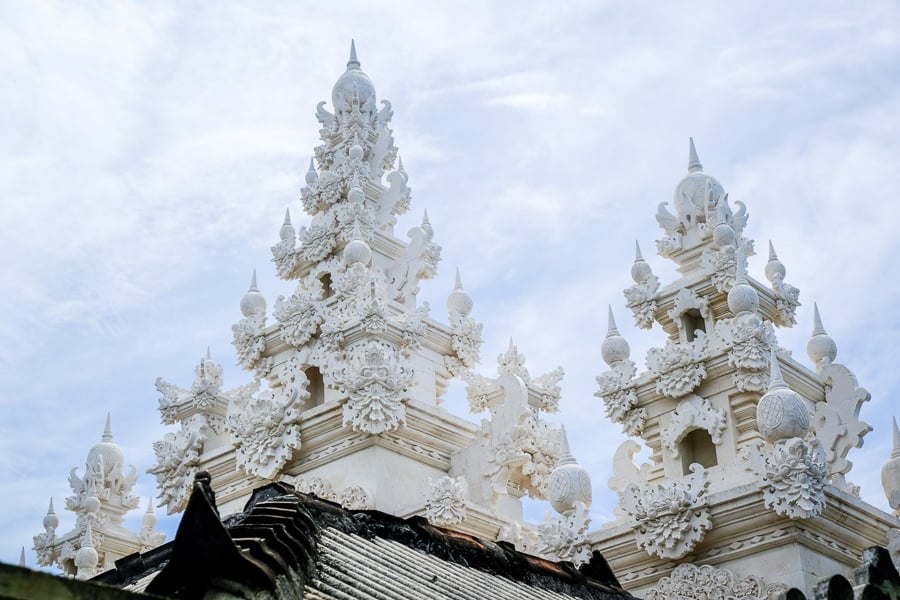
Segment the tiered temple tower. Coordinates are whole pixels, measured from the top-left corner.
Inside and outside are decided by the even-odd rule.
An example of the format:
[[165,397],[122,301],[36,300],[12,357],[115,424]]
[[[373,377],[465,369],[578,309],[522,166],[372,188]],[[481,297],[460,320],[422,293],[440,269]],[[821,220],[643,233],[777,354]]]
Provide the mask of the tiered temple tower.
[[68,480],[74,494],[66,499],[65,508],[76,514],[75,527],[63,535],[55,534],[59,524],[52,497],[43,522],[45,532],[34,537],[34,547],[40,566],[56,565],[67,575],[85,579],[112,567],[115,561],[125,556],[157,546],[164,541],[165,535],[155,531],[156,517],[150,504],[143,518],[141,531],[137,534],[123,528],[124,515],[138,507],[139,498],[131,493],[137,477],[137,470],[132,465],[126,476],[123,451],[114,441],[108,414],[102,439],[89,450],[83,476],[77,476],[78,467],[71,470]]
[[746,267],[755,243],[743,235],[748,216],[743,202],[731,203],[721,184],[703,170],[691,139],[687,176],[676,186],[673,215],[662,202],[656,218],[666,234],[656,242],[659,255],[675,262],[681,278],[662,288],[638,247],[631,272],[634,284],[625,291],[626,303],[639,327],[650,330],[656,324],[666,336],[665,345],[648,351],[647,370],[638,375],[626,340],[617,331],[612,308],[601,356],[610,368],[596,379],[609,417],[651,449],[651,462],[638,467],[632,460],[641,446],[630,439],[617,450],[610,487],[618,493],[617,519],[589,535],[594,547],[601,550],[626,588],[648,598],[664,598],[691,588],[757,599],[785,586],[809,591],[821,576],[839,572],[851,577],[865,547],[887,544],[886,531],[899,525],[897,519],[863,502],[846,476],[852,465],[846,458],[872,428],[859,418],[860,407],[870,396],[846,367],[835,362],[836,344],[826,333],[816,307],[808,347],[811,369],[778,346],[774,328],[795,326],[799,291],[785,281],[786,270],[770,242],[765,272],[769,286],[748,277]]
[[[196,472],[209,471],[222,516],[240,511],[254,488],[278,479],[352,509],[373,508],[400,516],[425,514],[431,522],[494,540],[500,535],[545,556],[587,559],[584,536],[591,493],[588,476],[567,451],[561,429],[542,420],[540,412],[557,410],[562,369],[532,379],[515,344],[499,357],[498,378],[483,377],[470,370],[478,364],[482,325],[470,316],[473,305],[458,276],[447,300],[448,325],[433,319],[429,305],[418,301],[419,284],[435,275],[441,254],[426,212],[404,241],[393,233],[398,217],[410,208],[408,178],[393,142],[390,102],[377,103],[374,84],[362,70],[353,45],[347,67],[332,89],[333,114],[320,102],[316,111],[322,143],[315,149],[301,194],[302,208],[312,218],[308,226],[295,229],[288,210],[272,253],[278,277],[297,284],[291,296],[277,298],[271,311],[254,278],[240,305],[243,318],[232,327],[240,366],[253,374],[252,383],[224,392],[221,367],[206,356],[196,369],[197,378],[188,390],[158,379],[162,422],[180,427],[155,444],[160,498],[170,513],[184,509]],[[451,377],[465,379],[473,412],[491,412],[480,427],[448,413],[440,404]],[[522,525],[521,496],[552,499],[561,516],[537,528]]]

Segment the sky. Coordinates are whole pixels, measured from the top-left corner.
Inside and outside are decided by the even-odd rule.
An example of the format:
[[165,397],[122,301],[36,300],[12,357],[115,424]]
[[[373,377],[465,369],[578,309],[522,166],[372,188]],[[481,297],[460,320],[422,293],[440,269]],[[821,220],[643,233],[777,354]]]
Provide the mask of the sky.
[[[879,471],[892,450],[890,421],[900,389],[895,357],[900,331],[900,236],[900,5],[892,1],[715,3],[629,2],[346,2],[7,2],[0,5],[0,265],[0,530],[0,560],[14,563],[25,545],[28,565],[36,563],[31,547],[51,496],[62,509],[70,468],[82,466],[110,411],[115,439],[141,474],[134,492],[146,499],[155,494],[152,443],[169,430],[158,422],[156,377],[187,387],[206,348],[225,369],[226,388],[251,381],[236,364],[231,329],[254,267],[269,304],[292,287],[275,276],[270,253],[287,207],[304,224],[298,195],[319,128],[313,114],[345,67],[351,37],[355,39],[362,67],[394,109],[393,132],[413,191],[412,208],[395,229],[402,234],[427,211],[443,253],[438,275],[419,294],[440,321],[457,266],[485,329],[480,374],[494,375],[497,356],[513,337],[533,376],[564,366],[561,412],[549,418],[566,425],[574,454],[593,476],[595,526],[611,518],[616,497],[606,489],[615,448],[626,439],[604,416],[594,377],[607,369],[599,354],[610,303],[640,369],[647,349],[664,344],[663,331],[634,329],[624,298],[636,239],[664,286],[676,276],[671,263],[652,252],[662,233],[653,215],[687,171],[688,136],[693,136],[703,165],[750,213],[746,234],[763,250],[771,239],[792,283],[801,290],[797,328],[777,331],[779,342],[805,364],[814,300],[845,364],[872,395],[860,415],[875,428],[849,457],[856,465],[849,475],[866,500],[887,511]],[[453,412],[465,414],[464,387],[453,383],[445,403]],[[764,251],[749,261],[749,275],[763,281]],[[60,509],[60,533],[70,530],[75,516]],[[161,518],[161,528],[173,533],[178,518]],[[139,530],[141,511],[133,512],[128,526]]]

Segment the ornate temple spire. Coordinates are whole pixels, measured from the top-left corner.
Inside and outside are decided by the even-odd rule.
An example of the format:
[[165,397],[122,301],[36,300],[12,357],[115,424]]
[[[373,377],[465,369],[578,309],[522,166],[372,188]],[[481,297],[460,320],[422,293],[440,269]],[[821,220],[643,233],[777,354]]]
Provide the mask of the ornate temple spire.
[[105,442],[110,442],[113,440],[113,436],[111,428],[111,416],[109,412],[107,412],[104,430],[101,440]]
[[257,280],[256,269],[253,269],[249,288],[246,294],[242,298],[240,304],[240,309],[245,318],[264,318],[267,307],[267,303],[265,298],[260,291],[258,287]]
[[692,173],[702,171],[703,166],[698,157],[694,142],[692,137],[689,137],[689,153],[688,172]]
[[768,442],[773,444],[779,440],[804,437],[809,429],[809,415],[801,396],[787,385],[783,379],[777,356],[773,348],[770,357],[770,379],[767,392],[760,398],[757,408],[757,423],[761,434]]
[[358,60],[355,45],[355,40],[351,39],[350,56],[347,65],[348,70],[351,69],[359,69],[361,66]]
[[630,355],[630,348],[628,343],[622,335],[618,331],[611,305],[608,305],[608,327],[606,336],[601,346],[601,354],[604,361],[611,366],[628,359]]

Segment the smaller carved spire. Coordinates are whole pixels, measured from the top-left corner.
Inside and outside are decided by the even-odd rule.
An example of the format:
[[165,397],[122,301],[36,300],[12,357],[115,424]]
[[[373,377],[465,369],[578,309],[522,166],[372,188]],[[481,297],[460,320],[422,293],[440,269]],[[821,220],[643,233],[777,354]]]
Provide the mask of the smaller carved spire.
[[433,237],[434,233],[434,230],[431,224],[428,216],[427,209],[425,209],[423,214],[423,218],[421,224],[421,228],[426,234],[426,239],[430,241]]
[[347,70],[354,69],[360,69],[361,65],[357,57],[357,54],[355,46],[355,40],[351,39],[350,56],[347,65]]
[[397,171],[401,173],[405,174],[406,172],[403,165],[402,157],[398,157],[398,167]]
[[282,241],[293,245],[296,238],[296,232],[292,224],[290,212],[289,208],[286,208],[284,220],[279,232],[279,236]]
[[809,416],[805,403],[799,394],[791,389],[783,379],[778,359],[774,347],[770,355],[770,379],[767,391],[760,399],[757,406],[757,423],[759,432],[769,443],[774,444],[780,440],[805,436],[809,429]]
[[768,262],[765,267],[765,274],[770,283],[775,284],[777,280],[783,282],[786,273],[786,270],[782,262],[778,258],[771,240],[770,239],[769,244]]
[[111,416],[109,412],[107,412],[104,430],[101,440],[105,442],[109,442],[113,440],[113,437],[111,429]]
[[265,299],[258,288],[256,270],[253,268],[250,286],[247,293],[242,298],[240,304],[241,312],[245,318],[258,317],[265,315],[267,304]]
[[576,464],[577,462],[571,450],[565,426],[561,425],[560,427],[561,449],[560,457],[556,466],[560,466],[568,464]]
[[692,136],[689,139],[689,159],[688,172],[698,172],[703,170],[703,166],[699,159]]
[[610,304],[608,308],[608,329],[606,337],[601,346],[601,355],[603,359],[610,367],[622,361],[627,360],[630,356],[630,347],[627,341],[619,332],[617,328],[612,309]]
[[737,252],[735,256],[736,270],[736,279],[735,283],[729,291],[727,297],[728,309],[736,316],[741,313],[746,312],[757,313],[759,306],[759,296],[755,289],[748,283],[745,264],[746,256],[741,252]]
[[773,390],[789,388],[783,378],[778,359],[774,349],[772,349],[770,357],[770,378],[767,391],[773,391]]
[[778,257],[775,251],[773,244],[771,240],[769,240],[768,245],[768,259],[770,262],[773,261],[777,261]]
[[816,303],[814,303],[814,325],[812,335],[807,344],[807,353],[810,358],[815,364],[818,372],[820,372],[835,360],[837,352],[837,347],[835,342],[827,333],[822,323],[821,317]]
[[560,435],[561,441],[561,455],[549,478],[549,484],[551,505],[561,515],[571,514],[576,508],[576,503],[581,503],[586,508],[590,506],[592,499],[592,493],[589,475],[585,468],[578,463],[571,451],[565,427],[561,427]]
[[25,549],[24,546],[21,549],[19,559],[18,566],[23,568],[26,567]]
[[638,240],[635,240],[635,259],[631,269],[631,275],[635,283],[643,283],[649,281],[653,275],[651,266],[643,258]]
[[447,308],[451,319],[468,316],[473,307],[473,302],[468,293],[464,290],[459,269],[458,267],[456,270],[454,287],[447,299]]
[[893,445],[892,453],[890,458],[900,458],[900,428],[898,428],[896,417],[892,417]]
[[54,510],[53,499],[51,496],[48,509],[42,523],[46,531],[52,534],[59,525],[58,517]]
[[77,568],[76,578],[80,579],[86,579],[92,577],[95,573],[99,557],[98,553],[93,546],[92,529],[90,519],[85,527],[85,531],[81,546],[78,550],[75,555],[74,563]]
[[317,181],[318,175],[314,163],[314,157],[310,157],[310,161],[308,171],[306,172],[305,179],[307,185],[312,185]]

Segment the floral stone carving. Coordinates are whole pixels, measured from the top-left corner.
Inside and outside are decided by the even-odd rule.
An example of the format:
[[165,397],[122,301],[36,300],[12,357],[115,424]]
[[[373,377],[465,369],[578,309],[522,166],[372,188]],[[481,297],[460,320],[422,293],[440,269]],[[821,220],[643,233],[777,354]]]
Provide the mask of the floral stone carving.
[[690,395],[680,401],[677,407],[673,412],[670,422],[661,432],[661,437],[665,445],[674,457],[679,457],[678,444],[686,434],[695,429],[704,429],[709,433],[713,443],[719,445],[722,441],[722,435],[726,426],[726,416],[725,411],[715,409],[709,400],[694,395]]
[[706,353],[706,336],[702,331],[698,331],[695,339],[689,343],[678,343],[668,340],[664,348],[650,348],[647,357],[647,366],[652,377],[656,379],[656,391],[668,397],[676,398],[692,392],[700,384],[707,374],[703,363]]
[[314,292],[319,290],[310,290],[300,288],[287,300],[282,295],[277,298],[273,315],[281,325],[281,337],[287,343],[299,348],[311,339],[324,319],[324,312],[319,295]]
[[307,478],[298,477],[294,481],[294,487],[296,491],[307,494],[313,495],[322,499],[332,501],[337,501],[337,496],[330,482],[318,476]]
[[701,541],[712,525],[707,504],[706,491],[710,483],[703,468],[698,464],[692,464],[690,475],[661,484],[639,486],[632,484],[620,493],[621,505],[624,511],[635,520],[635,536],[637,545],[652,555],[662,558],[677,559],[689,553],[697,543]]
[[705,600],[711,598],[719,598],[731,600],[766,600],[787,589],[785,584],[767,584],[760,578],[753,576],[741,578],[729,570],[708,565],[699,566],[689,563],[684,563],[677,566],[669,576],[661,578],[657,583],[656,587],[645,592],[645,600],[668,600],[675,598],[686,600]]
[[765,392],[769,382],[769,357],[773,349],[777,348],[777,342],[771,322],[763,321],[757,314],[747,311],[733,318],[720,320],[716,325],[716,334],[728,353],[728,363],[736,369],[732,379],[739,390],[744,391]]
[[638,397],[634,388],[634,378],[636,371],[634,362],[629,360],[621,360],[602,375],[596,377],[599,389],[594,395],[601,398],[605,405],[607,417],[614,422],[621,424],[625,433],[630,436],[637,436],[642,432],[647,418],[647,414],[645,408],[635,408],[638,401]]
[[460,477],[452,478],[447,475],[435,481],[429,478],[429,495],[425,504],[425,516],[430,523],[441,526],[461,523],[466,517],[466,494],[464,478]]
[[657,308],[656,298],[659,285],[658,277],[651,274],[642,281],[637,282],[623,291],[626,301],[626,305],[633,313],[635,324],[642,329],[650,329],[654,321],[654,315]]
[[414,380],[414,372],[406,363],[401,352],[387,343],[375,340],[369,340],[350,349],[343,360],[344,366],[335,370],[333,374],[333,381],[347,397],[343,412],[343,425],[350,425],[354,430],[377,434],[396,429],[405,422],[404,395]]
[[826,501],[823,489],[826,483],[827,464],[819,441],[815,438],[809,439],[795,437],[776,441],[774,445],[758,442],[745,450],[742,456],[748,464],[748,468],[759,477],[760,486],[763,490],[765,507],[773,509],[777,514],[793,519],[817,517],[824,508]]
[[174,433],[167,433],[162,440],[153,443],[153,448],[157,458],[157,463],[147,471],[156,476],[161,504],[166,505],[168,514],[179,512],[186,507],[193,480],[198,468],[200,455],[208,434],[208,425],[203,415],[193,415],[183,422],[182,429]]
[[349,510],[367,510],[375,507],[371,494],[362,485],[353,485],[346,488],[341,492],[339,500],[341,506]]
[[577,567],[589,562],[592,552],[586,534],[591,521],[588,508],[584,503],[576,500],[574,509],[557,518],[551,518],[549,512],[545,517],[545,521],[538,526],[536,545],[537,553],[557,561],[570,561]]
[[308,380],[301,370],[295,376],[296,384],[289,387],[283,385],[254,394],[235,398],[229,409],[226,425],[236,449],[236,462],[238,467],[248,474],[265,479],[273,479],[300,444],[300,415],[303,405],[310,396],[307,390]]

